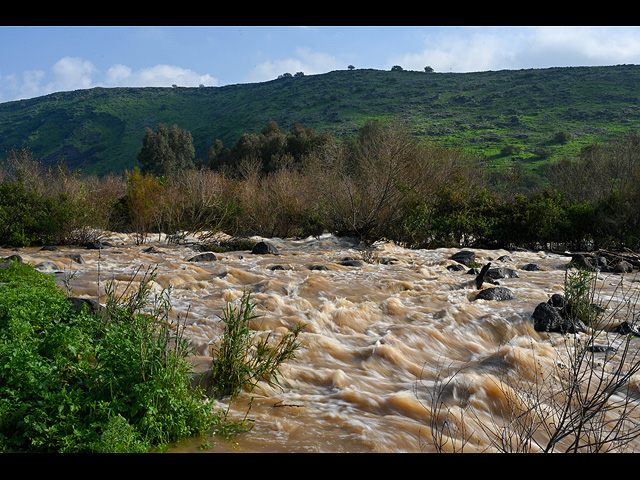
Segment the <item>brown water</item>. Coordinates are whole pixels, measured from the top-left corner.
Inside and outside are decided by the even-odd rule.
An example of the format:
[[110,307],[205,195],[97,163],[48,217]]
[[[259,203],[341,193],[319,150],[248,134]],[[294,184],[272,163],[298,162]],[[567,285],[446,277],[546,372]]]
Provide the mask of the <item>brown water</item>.
[[[555,362],[556,351],[552,346],[561,337],[534,332],[530,316],[537,304],[562,291],[568,257],[542,252],[518,252],[475,250],[478,262],[517,269],[521,278],[503,279],[500,283],[513,291],[516,298],[505,302],[474,300],[477,290],[470,283],[475,277],[445,269],[457,249],[409,250],[389,244],[378,244],[365,267],[346,267],[338,264],[345,257],[363,258],[362,251],[348,241],[329,236],[299,240],[271,240],[279,248],[279,255],[254,255],[249,252],[218,253],[218,260],[206,263],[187,262],[198,253],[196,246],[170,244],[152,239],[139,247],[129,236],[112,234],[106,239],[115,246],[101,250],[62,248],[56,253],[24,248],[20,253],[29,264],[52,260],[63,273],[56,275],[61,284],[65,276],[75,295],[96,298],[99,278],[102,302],[106,282],[113,279],[123,289],[135,272],[157,267],[157,290],[170,287],[173,315],[188,319],[187,334],[197,355],[206,356],[223,327],[218,317],[227,301],[239,299],[247,289],[260,317],[253,326],[256,330],[280,332],[297,324],[306,325],[296,359],[282,366],[281,389],[263,385],[255,392],[249,418],[255,422],[252,431],[228,441],[213,436],[191,439],[169,449],[175,452],[434,452],[429,426],[429,394],[445,367],[473,366],[464,376],[472,387],[466,394],[480,419],[493,419],[503,395],[495,389],[494,368],[530,371],[534,368],[532,348],[538,361]],[[245,415],[250,397],[246,395],[231,406],[231,418],[240,419]],[[464,451],[484,450],[488,445],[478,433]],[[73,263],[66,255],[80,252],[86,263]],[[540,265],[541,271],[519,270],[527,262]],[[312,271],[310,265],[327,265],[328,271]],[[501,264],[495,259],[507,254],[511,259]],[[608,279],[604,284],[612,286],[618,280]],[[158,251],[144,253],[152,245]],[[211,448],[198,448],[206,441]],[[285,270],[271,269],[280,264]]]

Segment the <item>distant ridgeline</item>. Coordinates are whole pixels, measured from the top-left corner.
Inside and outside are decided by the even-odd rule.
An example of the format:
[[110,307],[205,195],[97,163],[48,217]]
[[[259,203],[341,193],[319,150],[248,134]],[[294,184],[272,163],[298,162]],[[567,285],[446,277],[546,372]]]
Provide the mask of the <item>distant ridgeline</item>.
[[640,65],[604,66],[495,71],[459,74],[421,71],[354,69],[315,75],[285,75],[268,82],[218,87],[126,88],[96,88],[53,94],[37,98],[0,104],[0,159],[12,149],[29,148],[34,157],[52,165],[61,162],[87,173],[119,172],[139,165],[137,160],[146,128],[156,129],[159,124],[175,125],[191,133],[197,161],[206,162],[208,150],[217,142],[231,148],[243,133],[258,133],[272,120],[285,132],[297,125],[339,138],[355,134],[362,125],[371,120],[402,122],[416,137],[445,146],[454,146],[482,153],[493,166],[507,166],[519,163],[529,168],[576,153],[586,145],[624,135],[640,127]]

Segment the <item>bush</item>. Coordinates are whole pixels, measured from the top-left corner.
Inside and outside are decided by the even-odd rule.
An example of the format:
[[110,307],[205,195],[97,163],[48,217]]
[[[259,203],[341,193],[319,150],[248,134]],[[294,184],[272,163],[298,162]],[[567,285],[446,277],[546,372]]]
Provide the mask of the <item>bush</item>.
[[145,288],[123,299],[123,304],[112,302],[106,319],[71,310],[70,303],[51,277],[40,274],[29,265],[13,262],[9,268],[0,270],[0,397],[0,449],[5,451],[66,452],[147,451],[152,446],[206,431],[214,421],[214,414],[199,393],[190,389],[186,345],[176,330],[171,329],[159,309],[152,314],[143,314],[137,310],[144,305]]
[[60,193],[49,196],[42,195],[33,190],[28,190],[21,182],[12,182],[0,185],[0,242],[18,247],[60,243],[64,241],[71,228],[77,210],[67,195]]

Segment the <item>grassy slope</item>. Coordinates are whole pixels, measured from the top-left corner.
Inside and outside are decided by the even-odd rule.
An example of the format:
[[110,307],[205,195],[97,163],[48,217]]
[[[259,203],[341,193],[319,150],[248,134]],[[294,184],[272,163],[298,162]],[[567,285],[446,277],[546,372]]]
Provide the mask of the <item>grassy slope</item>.
[[[577,152],[582,145],[598,140],[605,141],[615,134],[639,128],[640,120],[640,66],[611,66],[487,72],[460,74],[370,70],[336,71],[325,74],[274,80],[256,84],[194,88],[99,88],[54,94],[34,99],[0,104],[0,156],[13,147],[30,147],[36,157],[57,162],[63,154],[66,162],[85,171],[101,173],[135,167],[145,127],[156,128],[158,123],[176,124],[192,133],[198,158],[206,159],[206,149],[219,137],[230,148],[242,132],[258,132],[270,120],[276,121],[283,131],[297,122],[320,131],[333,131],[337,136],[352,134],[369,118],[404,120],[421,138],[447,145],[458,146],[482,152],[495,164],[508,164],[511,159],[499,156],[500,149],[508,143],[525,147],[519,158],[531,166],[541,161],[532,152],[542,146],[552,149],[555,158]],[[549,141],[558,130],[570,130],[574,139],[564,145]]]

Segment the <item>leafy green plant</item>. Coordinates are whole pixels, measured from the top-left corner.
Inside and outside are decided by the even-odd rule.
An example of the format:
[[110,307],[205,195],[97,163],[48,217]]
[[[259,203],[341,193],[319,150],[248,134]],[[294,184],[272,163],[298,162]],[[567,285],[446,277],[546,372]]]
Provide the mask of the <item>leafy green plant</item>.
[[265,338],[258,338],[250,328],[250,323],[259,317],[253,313],[254,307],[250,302],[250,294],[246,292],[237,305],[232,302],[228,303],[220,319],[225,323],[225,329],[218,346],[214,349],[212,367],[214,388],[217,394],[222,397],[227,396],[234,398],[243,390],[253,391],[260,380],[278,384],[279,368],[282,363],[295,357],[295,353],[298,348],[297,337],[304,327],[299,325],[283,336],[275,344],[271,343],[270,334]]
[[186,358],[189,352],[179,325],[168,321],[169,304],[166,295],[148,303],[150,274],[143,278],[135,292],[119,297],[121,302],[109,301],[107,317],[92,316],[83,311],[75,312],[52,278],[41,274],[28,265],[14,262],[8,268],[0,270],[0,411],[0,451],[59,452],[145,451],[173,440],[201,433],[210,428],[217,417],[200,392],[189,387],[191,367]]

